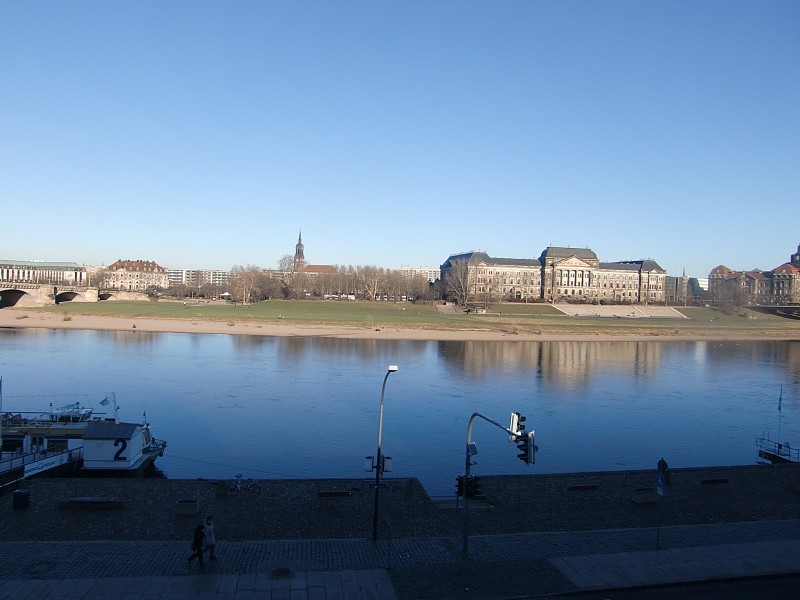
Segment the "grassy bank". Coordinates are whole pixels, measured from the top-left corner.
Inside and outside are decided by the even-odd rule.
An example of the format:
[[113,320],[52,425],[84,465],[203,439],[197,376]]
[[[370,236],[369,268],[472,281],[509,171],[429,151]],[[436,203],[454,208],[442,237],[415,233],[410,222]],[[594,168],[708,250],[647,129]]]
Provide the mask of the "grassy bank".
[[565,315],[551,306],[543,304],[499,304],[488,307],[486,314],[471,314],[458,311],[454,314],[441,314],[434,305],[384,302],[337,302],[270,300],[247,306],[217,303],[136,302],[69,303],[25,310],[59,314],[67,321],[71,315],[101,316],[237,323],[285,323],[303,325],[324,325],[369,328],[395,328],[445,330],[479,330],[509,333],[660,336],[695,335],[702,337],[719,335],[756,337],[761,334],[768,336],[800,336],[800,322],[746,311],[740,315],[730,315],[708,308],[679,308],[687,319],[634,319],[578,318]]

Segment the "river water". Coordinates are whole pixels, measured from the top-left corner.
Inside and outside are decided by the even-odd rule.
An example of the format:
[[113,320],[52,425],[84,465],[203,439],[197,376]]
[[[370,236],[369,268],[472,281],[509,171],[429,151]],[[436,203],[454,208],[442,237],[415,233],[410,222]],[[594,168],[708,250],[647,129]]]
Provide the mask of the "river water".
[[155,436],[168,441],[169,447],[157,464],[167,478],[229,478],[238,472],[252,478],[371,478],[363,469],[364,457],[376,452],[381,387],[389,364],[400,367],[386,382],[382,451],[393,458],[393,477],[417,476],[432,496],[452,495],[455,476],[463,471],[468,419],[475,411],[506,426],[512,410],[523,413],[539,447],[535,465],[525,466],[505,432],[480,418],[471,433],[478,449],[472,472],[479,475],[548,473],[654,468],[662,455],[672,467],[753,464],[756,460],[755,438],[764,434],[800,445],[800,342],[463,342],[362,340],[125,332],[72,331],[0,328],[0,374],[3,378],[3,411],[42,411],[78,400],[101,411],[100,401],[111,391],[116,394],[121,420],[138,422],[145,411]]

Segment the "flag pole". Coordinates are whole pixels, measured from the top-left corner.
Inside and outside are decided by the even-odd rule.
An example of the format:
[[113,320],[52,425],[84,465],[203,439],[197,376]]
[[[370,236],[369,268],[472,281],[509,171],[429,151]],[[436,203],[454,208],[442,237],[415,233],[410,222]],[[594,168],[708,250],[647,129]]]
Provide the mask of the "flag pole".
[[782,393],[782,385],[781,385],[779,398],[778,409],[778,443],[780,443],[781,437],[781,415]]

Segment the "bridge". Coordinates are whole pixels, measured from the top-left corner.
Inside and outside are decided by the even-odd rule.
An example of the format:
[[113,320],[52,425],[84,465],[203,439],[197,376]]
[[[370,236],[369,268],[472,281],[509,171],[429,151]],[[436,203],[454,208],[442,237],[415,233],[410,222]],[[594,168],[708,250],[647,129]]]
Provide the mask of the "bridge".
[[95,302],[107,300],[148,300],[147,295],[140,292],[125,290],[111,290],[85,286],[61,285],[50,283],[32,283],[0,281],[0,308],[13,306],[30,307],[53,305],[68,302]]

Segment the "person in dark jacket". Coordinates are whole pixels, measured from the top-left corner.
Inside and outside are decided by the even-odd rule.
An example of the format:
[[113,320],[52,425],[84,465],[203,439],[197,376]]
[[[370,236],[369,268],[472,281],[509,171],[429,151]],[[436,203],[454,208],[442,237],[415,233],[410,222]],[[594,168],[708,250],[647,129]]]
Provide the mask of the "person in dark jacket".
[[663,477],[665,484],[670,484],[670,478],[669,467],[667,463],[663,457],[658,461],[658,471]]
[[199,558],[199,564],[201,568],[204,567],[204,561],[203,557],[204,547],[204,525],[201,523],[194,528],[193,537],[191,548],[193,552],[187,559],[187,563],[191,563],[194,558]]

